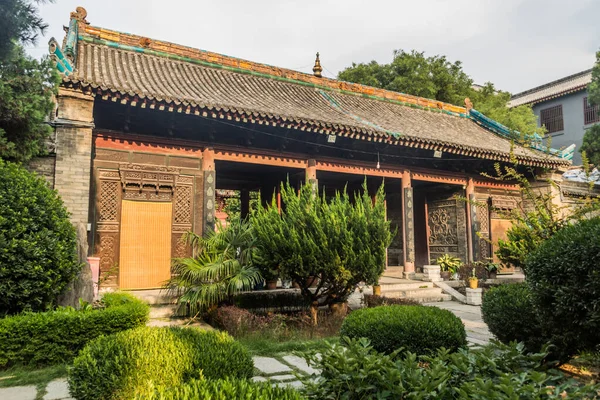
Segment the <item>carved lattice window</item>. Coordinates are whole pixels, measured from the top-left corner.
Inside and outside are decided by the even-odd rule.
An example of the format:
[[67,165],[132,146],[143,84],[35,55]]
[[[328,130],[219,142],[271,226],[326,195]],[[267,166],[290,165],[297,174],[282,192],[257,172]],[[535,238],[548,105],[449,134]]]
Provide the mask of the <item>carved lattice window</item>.
[[99,222],[106,222],[117,221],[118,205],[118,194],[120,182],[116,181],[101,181],[100,185],[99,208]]
[[192,217],[192,186],[178,186],[176,189],[175,205],[174,216],[174,222],[178,224],[190,224]]

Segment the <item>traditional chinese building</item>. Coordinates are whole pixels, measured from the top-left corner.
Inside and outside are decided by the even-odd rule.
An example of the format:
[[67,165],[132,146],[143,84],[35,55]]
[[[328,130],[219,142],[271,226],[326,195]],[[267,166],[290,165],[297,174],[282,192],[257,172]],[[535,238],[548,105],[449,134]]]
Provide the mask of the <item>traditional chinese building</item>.
[[[87,22],[85,9],[79,8],[72,15],[63,45],[52,40],[49,48],[63,77],[57,99],[55,156],[35,163],[48,177],[71,211],[73,223],[88,226],[90,255],[100,257],[101,272],[112,276],[103,285],[125,289],[157,288],[170,275],[170,258],[187,254],[188,250],[180,239],[186,230],[201,233],[213,229],[216,216],[215,190],[240,190],[242,214],[248,214],[249,191],[261,191],[265,198],[277,193],[277,186],[288,178],[294,186],[309,181],[328,193],[347,187],[350,192],[358,190],[365,180],[373,193],[385,178],[388,217],[399,231],[387,254],[389,267],[402,267],[407,275],[447,253],[468,261],[490,257],[492,248],[484,238],[495,240],[503,235],[509,222],[499,218],[488,205],[504,209],[515,208],[520,198],[517,185],[484,178],[483,173],[493,173],[495,163],[510,163],[511,144],[502,131],[502,127],[472,110],[436,101],[322,77],[319,58],[311,75],[93,26]],[[561,169],[571,162],[517,145],[512,151],[519,164],[535,171]],[[488,206],[476,207],[456,199],[456,195],[477,200]]]

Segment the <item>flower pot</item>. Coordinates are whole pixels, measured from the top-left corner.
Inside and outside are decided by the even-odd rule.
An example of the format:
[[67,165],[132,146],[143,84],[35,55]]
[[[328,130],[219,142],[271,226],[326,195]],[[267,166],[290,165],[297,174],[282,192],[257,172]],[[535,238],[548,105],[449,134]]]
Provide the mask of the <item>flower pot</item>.
[[446,281],[450,280],[451,274],[451,272],[449,271],[443,271],[439,273],[441,274],[440,275],[443,280]]
[[374,285],[373,288],[373,295],[377,296],[381,296],[381,286],[379,285]]
[[478,287],[478,280],[476,279],[469,279],[469,287],[472,289],[477,289]]
[[273,290],[277,289],[277,280],[271,280],[267,281],[267,290]]
[[306,280],[306,286],[311,287],[316,287],[318,283],[318,278],[314,276],[309,276]]

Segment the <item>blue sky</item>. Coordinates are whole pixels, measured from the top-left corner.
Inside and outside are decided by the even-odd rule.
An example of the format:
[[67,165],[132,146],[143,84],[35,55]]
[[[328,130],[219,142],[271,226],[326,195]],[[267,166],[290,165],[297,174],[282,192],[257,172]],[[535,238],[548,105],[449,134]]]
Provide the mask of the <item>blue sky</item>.
[[46,53],[48,39],[53,36],[61,42],[64,35],[62,26],[68,24],[69,13],[79,6],[87,8],[89,22],[93,25],[136,34],[282,67],[311,72],[316,51],[320,52],[325,75],[332,77],[353,62],[390,62],[394,49],[425,51],[429,55],[444,54],[452,61],[462,60],[464,70],[478,83],[494,82],[498,88],[515,93],[593,67],[595,53],[600,47],[600,0],[390,0],[386,1],[328,0],[315,1],[257,0],[184,1],[180,0],[56,0],[54,4],[41,5],[41,15],[50,26],[46,35],[27,51],[37,57]]

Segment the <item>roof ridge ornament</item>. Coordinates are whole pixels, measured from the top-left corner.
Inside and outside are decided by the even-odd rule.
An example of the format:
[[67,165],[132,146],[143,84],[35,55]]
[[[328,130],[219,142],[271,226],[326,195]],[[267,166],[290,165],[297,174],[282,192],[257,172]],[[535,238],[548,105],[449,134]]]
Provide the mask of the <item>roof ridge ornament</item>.
[[89,23],[86,19],[87,15],[87,11],[84,7],[78,6],[80,7],[76,7],[76,10],[70,14],[70,18],[89,25]]
[[321,78],[323,69],[320,63],[320,56],[318,51],[316,54],[315,66],[314,64],[313,70],[314,76]]
[[471,109],[473,109],[473,105],[470,99],[468,97],[464,99],[465,105],[465,107],[468,115]]

